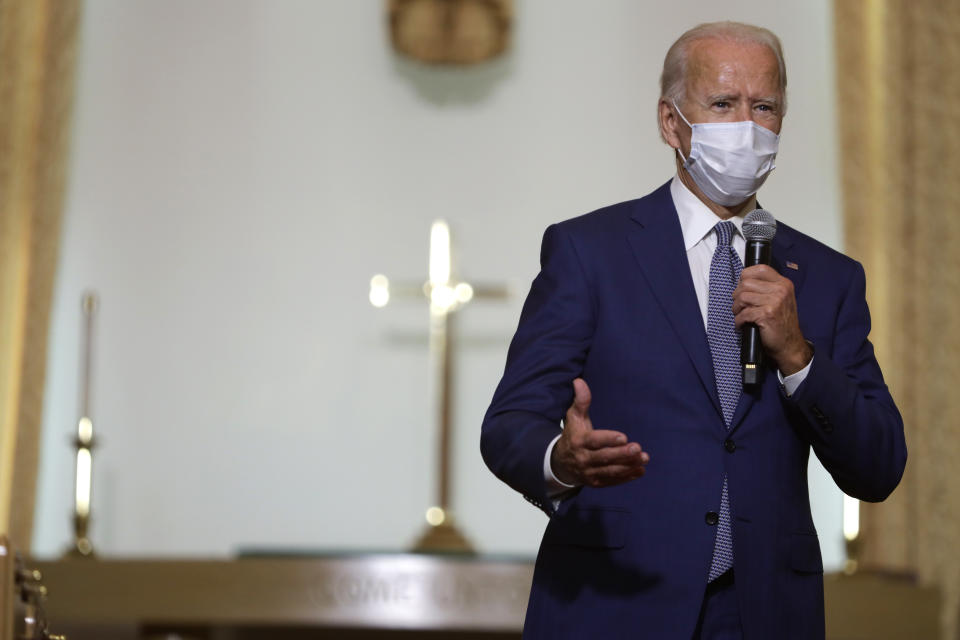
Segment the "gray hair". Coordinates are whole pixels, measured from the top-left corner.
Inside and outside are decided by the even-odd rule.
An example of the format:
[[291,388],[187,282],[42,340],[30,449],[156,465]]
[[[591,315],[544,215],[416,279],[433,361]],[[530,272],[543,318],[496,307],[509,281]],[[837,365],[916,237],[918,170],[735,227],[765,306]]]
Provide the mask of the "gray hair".
[[781,99],[780,112],[786,114],[786,96],[787,76],[781,42],[774,33],[764,28],[739,22],[723,21],[700,24],[681,35],[671,46],[666,55],[660,80],[662,98],[682,105],[685,98],[685,83],[690,46],[693,42],[706,39],[718,39],[743,43],[751,43],[768,47],[775,54],[778,64]]

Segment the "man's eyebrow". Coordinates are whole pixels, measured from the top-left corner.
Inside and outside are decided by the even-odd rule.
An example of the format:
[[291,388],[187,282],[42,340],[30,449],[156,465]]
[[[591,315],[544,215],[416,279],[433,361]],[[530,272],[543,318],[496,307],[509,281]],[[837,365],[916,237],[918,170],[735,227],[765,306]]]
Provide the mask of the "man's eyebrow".
[[[706,97],[706,103],[709,104],[720,101],[732,102],[741,99],[741,95],[737,93],[724,93],[711,95]],[[761,97],[752,98],[751,101],[756,102],[763,102],[778,105],[781,103],[779,96],[759,96]]]
[[735,102],[740,98],[739,94],[733,93],[725,93],[723,94],[715,94],[706,96],[704,103],[706,105],[711,105],[717,102]]

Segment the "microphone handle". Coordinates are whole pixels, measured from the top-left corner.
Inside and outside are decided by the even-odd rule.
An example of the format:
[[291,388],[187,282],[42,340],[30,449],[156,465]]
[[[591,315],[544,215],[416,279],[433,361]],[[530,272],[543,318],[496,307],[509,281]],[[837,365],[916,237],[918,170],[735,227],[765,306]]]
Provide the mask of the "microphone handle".
[[[742,328],[741,345],[742,378],[744,387],[751,387],[762,383],[763,375],[763,349],[760,337],[759,329],[754,323],[748,323]],[[771,260],[771,245],[770,241],[749,239],[746,243],[745,260],[745,267],[761,264],[769,265]]]

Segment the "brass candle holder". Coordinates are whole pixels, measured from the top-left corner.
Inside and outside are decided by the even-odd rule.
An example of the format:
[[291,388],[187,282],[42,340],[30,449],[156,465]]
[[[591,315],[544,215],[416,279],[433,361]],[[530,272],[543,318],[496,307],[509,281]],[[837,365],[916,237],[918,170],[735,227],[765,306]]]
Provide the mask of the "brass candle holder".
[[86,292],[82,299],[83,325],[83,344],[81,354],[80,399],[80,412],[74,442],[75,458],[74,509],[73,519],[74,541],[67,555],[73,557],[93,557],[94,547],[89,535],[91,516],[92,476],[94,440],[94,425],[90,412],[93,341],[95,316],[99,306],[99,300],[95,292]]

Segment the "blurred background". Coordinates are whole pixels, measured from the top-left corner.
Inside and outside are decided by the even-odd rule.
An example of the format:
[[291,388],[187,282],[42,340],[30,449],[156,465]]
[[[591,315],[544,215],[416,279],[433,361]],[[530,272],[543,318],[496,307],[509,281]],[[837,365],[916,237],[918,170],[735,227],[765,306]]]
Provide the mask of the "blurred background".
[[[776,216],[837,248],[841,247],[829,1],[794,3],[790,8],[749,0],[705,12],[701,2],[686,2],[653,16],[644,2],[528,0],[517,4],[512,49],[480,68],[430,68],[393,52],[382,2],[347,0],[316,2],[94,0],[85,4],[79,41],[74,131],[51,321],[34,553],[56,556],[71,539],[73,432],[78,413],[82,293],[89,288],[99,293],[91,407],[101,445],[95,454],[92,533],[103,553],[130,555],[228,555],[244,547],[404,549],[416,538],[434,496],[436,423],[427,339],[429,317],[427,300],[396,300],[379,310],[368,301],[369,278],[379,272],[396,281],[426,281],[431,221],[445,218],[453,234],[457,273],[465,280],[511,284],[515,295],[504,302],[476,300],[458,313],[453,502],[463,529],[482,551],[534,556],[546,519],[487,471],[479,455],[479,426],[500,375],[525,292],[538,269],[540,235],[548,224],[650,192],[674,174],[672,151],[659,140],[655,119],[659,73],[666,50],[680,32],[701,21],[729,18],[763,23],[782,36],[789,66],[790,105],[777,169],[762,192],[763,202]],[[831,567],[841,563],[840,493],[819,470],[814,475],[818,523]]]
[[[675,0],[667,5],[631,0],[521,0],[504,4],[504,52],[476,64],[428,64],[397,50],[391,38],[390,10],[409,3],[374,0],[100,0],[48,2],[0,1],[0,215],[0,350],[4,407],[1,514],[19,546],[38,558],[58,558],[73,542],[75,427],[84,405],[82,296],[92,290],[98,297],[91,352],[88,413],[96,426],[90,535],[102,557],[227,558],[246,552],[407,551],[425,526],[424,511],[435,502],[438,383],[429,352],[428,301],[395,298],[379,309],[367,299],[371,275],[418,286],[427,280],[430,224],[441,217],[451,226],[456,277],[508,288],[506,300],[474,300],[457,313],[453,397],[452,506],[462,530],[481,553],[532,559],[547,519],[485,470],[478,448],[480,422],[500,375],[525,293],[537,271],[540,236],[548,224],[650,192],[673,176],[673,152],[659,140],[654,116],[663,54],[680,33],[700,22],[727,19],[760,24],[781,36],[787,57],[789,102],[777,168],[760,193],[761,203],[779,219],[866,263],[879,358],[907,422],[911,469],[890,505],[862,511],[867,561],[946,589],[944,624],[952,630],[960,603],[960,568],[946,559],[960,537],[960,488],[950,472],[956,437],[958,264],[943,248],[958,238],[957,185],[959,9],[932,1],[816,0],[793,2]],[[826,570],[845,566],[842,495],[814,458],[810,471],[811,498]]]

